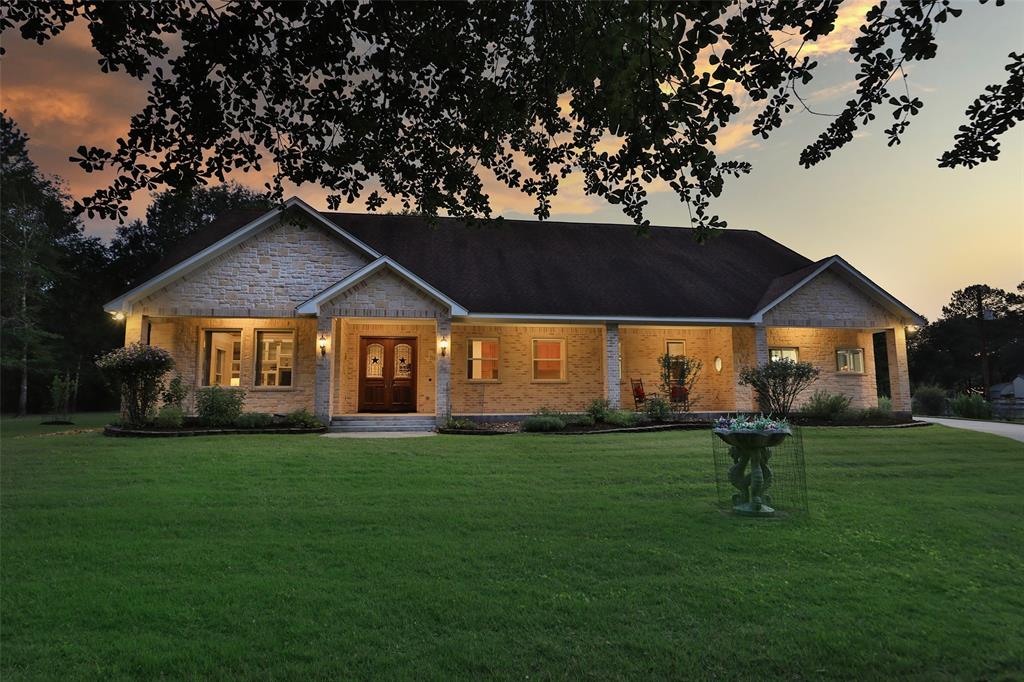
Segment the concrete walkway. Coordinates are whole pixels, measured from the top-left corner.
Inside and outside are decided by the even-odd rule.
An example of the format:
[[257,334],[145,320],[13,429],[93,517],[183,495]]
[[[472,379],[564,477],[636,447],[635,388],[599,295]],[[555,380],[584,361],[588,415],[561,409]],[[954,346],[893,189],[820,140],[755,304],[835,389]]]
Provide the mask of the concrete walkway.
[[998,422],[918,416],[913,417],[918,420],[950,427],[992,434],[1005,437],[1024,442],[1024,424],[1018,424],[1006,422]]
[[386,439],[409,438],[432,436],[437,435],[435,431],[379,431],[375,432],[328,432],[322,437],[335,438],[371,439],[375,438]]

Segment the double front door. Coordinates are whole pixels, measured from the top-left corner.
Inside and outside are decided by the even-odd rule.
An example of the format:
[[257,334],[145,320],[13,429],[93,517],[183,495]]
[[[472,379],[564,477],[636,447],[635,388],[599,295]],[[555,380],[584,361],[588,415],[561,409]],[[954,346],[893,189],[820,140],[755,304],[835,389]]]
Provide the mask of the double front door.
[[377,337],[361,337],[360,344],[359,412],[416,412],[416,338]]

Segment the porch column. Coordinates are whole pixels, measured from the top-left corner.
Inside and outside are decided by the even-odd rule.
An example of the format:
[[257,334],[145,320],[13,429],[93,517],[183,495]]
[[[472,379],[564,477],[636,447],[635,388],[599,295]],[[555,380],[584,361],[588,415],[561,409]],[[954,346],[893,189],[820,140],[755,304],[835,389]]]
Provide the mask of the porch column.
[[145,343],[149,343],[149,318],[141,313],[130,313],[125,320],[125,345],[138,342]]
[[755,342],[756,364],[759,366],[767,364],[769,360],[769,356],[767,336],[767,328],[762,324],[756,324],[754,328],[755,338]]
[[608,323],[605,330],[605,390],[606,398],[613,409],[619,409],[621,405],[621,364],[619,328],[618,324]]
[[[441,426],[451,414],[451,350],[454,345],[451,338],[452,329],[450,315],[445,315],[436,319],[436,329],[435,350],[436,354],[435,385],[436,389],[435,406],[435,423]],[[442,356],[440,342],[443,336],[448,341],[446,353]]]
[[885,335],[892,406],[894,412],[901,412],[909,414],[911,410],[911,403],[908,368],[906,339],[904,327],[900,325],[885,330]]
[[[335,353],[333,347],[333,317],[323,315],[317,317],[317,326],[315,342],[315,377],[314,410],[316,416],[325,424],[329,424],[332,415],[331,410],[331,381],[333,373]],[[321,335],[325,338],[326,348],[326,354],[321,351],[320,342]]]

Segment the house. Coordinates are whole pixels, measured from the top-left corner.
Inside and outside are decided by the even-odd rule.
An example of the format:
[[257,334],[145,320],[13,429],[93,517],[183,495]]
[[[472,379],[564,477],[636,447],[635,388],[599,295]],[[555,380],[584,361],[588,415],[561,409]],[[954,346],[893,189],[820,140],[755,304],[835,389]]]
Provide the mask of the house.
[[523,221],[480,223],[406,216],[321,213],[295,198],[270,211],[233,210],[179,245],[139,285],[107,304],[105,309],[126,321],[125,343],[140,341],[169,349],[183,378],[195,387],[216,385],[246,389],[246,410],[283,412],[306,407],[326,421],[362,414],[409,413],[431,422],[454,416],[523,415],[545,406],[567,411],[583,410],[595,397],[632,408],[631,379],[641,379],[654,391],[659,383],[658,357],[667,352],[697,357],[705,366],[692,398],[693,411],[727,412],[756,410],[751,390],[736,383],[740,368],[784,357],[812,362],[823,371],[816,387],[849,395],[855,408],[877,405],[873,334],[884,334],[894,410],[910,413],[905,327],[924,323],[922,318],[838,256],[812,261],[758,232],[730,228],[701,246],[689,229],[656,227],[639,237],[631,226]]

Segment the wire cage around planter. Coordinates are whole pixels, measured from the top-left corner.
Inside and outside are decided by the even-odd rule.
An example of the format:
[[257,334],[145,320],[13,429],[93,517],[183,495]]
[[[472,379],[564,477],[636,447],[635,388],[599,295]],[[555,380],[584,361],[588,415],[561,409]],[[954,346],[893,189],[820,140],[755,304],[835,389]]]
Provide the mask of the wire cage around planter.
[[[766,503],[782,514],[808,514],[808,508],[805,459],[802,430],[792,426],[792,435],[777,446],[770,447],[765,479],[768,484],[766,492]],[[733,508],[739,496],[744,497],[745,493],[731,483],[729,473],[734,464],[733,448],[711,431],[718,506],[728,511]]]

